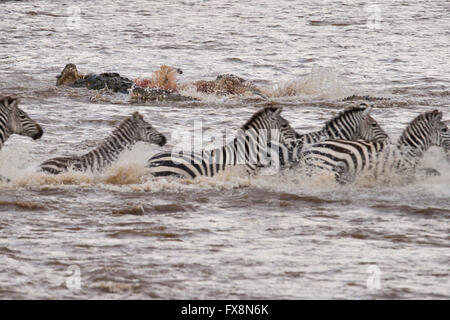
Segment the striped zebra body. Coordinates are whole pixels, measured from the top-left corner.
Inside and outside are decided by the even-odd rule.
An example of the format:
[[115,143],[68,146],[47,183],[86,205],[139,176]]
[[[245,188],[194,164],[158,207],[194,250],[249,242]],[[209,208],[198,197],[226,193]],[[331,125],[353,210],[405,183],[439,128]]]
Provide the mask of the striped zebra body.
[[198,153],[182,151],[176,152],[165,152],[157,154],[149,160],[149,164],[151,172],[154,176],[168,176],[173,175],[188,178],[194,178],[198,176],[205,176],[212,177],[223,171],[229,166],[235,166],[242,162],[239,161],[235,155],[233,148],[234,143],[227,145],[222,148],[208,151],[204,150]]
[[43,131],[41,127],[37,122],[33,120],[22,110],[18,106],[19,101],[18,98],[11,97],[0,97],[0,150],[10,135],[17,134],[30,137],[35,140],[41,138],[43,134]]
[[301,139],[304,145],[316,143],[321,141],[333,139],[352,140],[363,140],[369,142],[380,142],[388,140],[388,136],[385,132],[379,125],[376,120],[371,117],[370,114],[372,108],[362,103],[359,107],[354,107],[348,108],[341,112],[336,116],[327,122],[321,130],[314,132],[303,134],[299,134],[299,139]]
[[279,163],[281,167],[295,164],[298,160],[301,151],[305,146],[332,139],[353,140],[361,140],[369,142],[379,142],[388,141],[388,136],[375,120],[370,116],[371,108],[362,103],[359,107],[349,107],[327,122],[321,130],[303,134],[298,134],[294,146],[289,148],[284,145],[273,144],[273,147],[280,150],[279,155]]
[[420,115],[411,122],[404,131],[396,144],[392,144],[388,142],[374,142],[339,140],[327,140],[312,145],[302,151],[300,165],[309,170],[321,169],[334,172],[336,179],[339,183],[346,183],[351,181],[359,174],[371,174],[374,178],[387,177],[394,173],[409,178],[414,175],[425,151],[433,145],[442,147],[450,151],[450,136],[449,129],[443,121],[441,112],[435,110]]
[[141,141],[157,144],[161,146],[166,143],[166,138],[143,119],[142,115],[136,112],[131,116],[126,119],[114,130],[112,134],[101,143],[98,147],[86,154],[81,156],[67,157],[60,157],[47,160],[40,165],[41,169],[46,172],[54,174],[58,174],[70,170],[84,172],[88,171],[93,172],[100,172],[104,170],[117,160],[122,152],[132,147],[136,142]]
[[235,138],[229,143],[219,148],[211,150],[203,150],[197,153],[184,151],[178,152],[174,151],[170,152],[164,152],[156,155],[149,159],[148,165],[150,173],[155,176],[169,176],[171,175],[188,178],[194,178],[198,176],[206,176],[211,177],[231,167],[244,166],[248,173],[252,173],[259,167],[268,165],[271,160],[271,152],[268,146],[270,141],[274,141],[278,142],[282,145],[288,145],[298,137],[295,132],[286,120],[280,116],[282,108],[268,107],[256,112],[247,123],[239,129]]

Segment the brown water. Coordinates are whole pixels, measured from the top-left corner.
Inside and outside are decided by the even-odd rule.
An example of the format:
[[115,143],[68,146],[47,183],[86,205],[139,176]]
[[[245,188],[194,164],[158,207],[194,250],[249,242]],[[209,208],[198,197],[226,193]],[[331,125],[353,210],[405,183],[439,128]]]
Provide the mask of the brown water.
[[[408,122],[421,112],[437,108],[450,118],[449,1],[381,1],[376,4],[350,1],[314,1],[301,5],[293,2],[195,1],[166,2],[86,1],[65,5],[48,1],[3,2],[0,26],[0,94],[16,94],[22,98],[21,107],[42,125],[46,134],[38,141],[14,135],[0,152],[0,175],[9,176],[13,183],[0,185],[0,298],[130,298],[279,299],[341,298],[362,299],[450,298],[449,265],[450,167],[440,149],[431,149],[424,159],[425,165],[439,169],[443,174],[406,184],[393,180],[387,184],[363,180],[352,186],[336,186],[331,176],[307,178],[298,173],[263,175],[249,178],[234,170],[214,179],[180,180],[148,177],[145,173],[145,161],[158,151],[182,144],[181,138],[192,133],[195,124],[202,123],[204,144],[210,143],[211,137],[234,131],[267,102],[255,96],[221,97],[198,94],[187,88],[183,93],[197,97],[198,102],[130,104],[126,95],[55,87],[55,77],[67,62],[74,62],[83,73],[114,71],[131,78],[150,76],[159,65],[166,64],[184,69],[179,83],[212,78],[221,73],[233,73],[254,81],[277,96],[269,100],[284,107],[283,115],[301,132],[316,130],[343,108],[355,103],[341,101],[344,97],[355,94],[390,98],[375,102],[373,115],[395,140]],[[139,144],[103,175],[69,173],[56,177],[37,172],[37,165],[49,157],[87,152],[108,135],[119,121],[136,110],[170,138],[167,147]],[[288,87],[295,90],[295,96],[283,96]]]

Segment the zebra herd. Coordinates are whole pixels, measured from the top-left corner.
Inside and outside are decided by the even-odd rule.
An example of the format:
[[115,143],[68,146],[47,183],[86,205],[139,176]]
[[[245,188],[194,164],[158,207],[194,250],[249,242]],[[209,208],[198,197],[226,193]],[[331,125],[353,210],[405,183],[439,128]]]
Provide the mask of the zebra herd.
[[[362,103],[359,107],[348,108],[326,123],[320,131],[301,134],[295,131],[286,119],[281,116],[282,108],[273,106],[266,107],[258,111],[239,128],[236,135],[231,141],[216,149],[196,151],[176,150],[158,153],[149,159],[147,165],[148,171],[154,176],[176,176],[194,179],[199,176],[212,177],[232,167],[244,167],[248,174],[258,174],[259,169],[274,166],[288,170],[307,169],[310,174],[317,169],[334,173],[337,182],[344,184],[352,181],[359,175],[369,173],[376,177],[385,176],[392,172],[413,177],[420,164],[423,154],[432,146],[442,147],[446,151],[450,151],[450,133],[440,111],[436,110],[423,113],[416,117],[406,128],[396,143],[392,143],[386,133],[370,115],[371,108]],[[102,172],[118,159],[123,151],[132,147],[136,142],[141,141],[162,146],[167,142],[166,137],[155,129],[138,112],[134,112],[131,116],[124,120],[97,148],[82,156],[52,158],[41,163],[40,169],[46,173],[57,174],[71,170],[85,172]],[[18,134],[38,139],[43,135],[43,129],[23,111],[18,106],[18,98],[4,97],[0,99],[0,149],[11,134]],[[435,169],[429,169],[433,173],[438,173]]]
[[349,108],[325,124],[324,128],[316,132],[301,134],[297,133],[280,114],[283,109],[274,107],[267,107],[255,113],[239,130],[236,137],[228,144],[220,148],[212,150],[203,150],[199,152],[163,152],[152,157],[148,164],[151,173],[156,176],[178,175],[188,178],[194,178],[198,176],[206,176],[211,177],[227,168],[244,164],[248,173],[254,173],[257,168],[265,167],[276,162],[276,166],[286,167],[296,162],[303,145],[330,139],[363,139],[367,141],[384,141],[388,137],[375,120],[369,115],[371,108],[364,107]]
[[447,125],[443,121],[441,112],[434,110],[419,115],[409,124],[395,144],[385,141],[378,142],[374,141],[370,142],[359,140],[329,140],[313,144],[305,149],[300,156],[305,168],[324,168],[335,173],[336,180],[343,184],[354,180],[357,175],[368,174],[375,178],[384,177],[395,174],[409,178],[413,177],[425,152],[432,146],[442,147],[446,151],[450,150],[450,132]]

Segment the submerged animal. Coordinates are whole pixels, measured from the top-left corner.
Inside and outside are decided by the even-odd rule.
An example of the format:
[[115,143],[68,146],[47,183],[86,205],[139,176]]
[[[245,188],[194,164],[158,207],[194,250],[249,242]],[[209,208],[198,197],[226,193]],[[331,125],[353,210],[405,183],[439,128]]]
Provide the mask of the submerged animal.
[[69,86],[73,85],[76,81],[80,79],[84,79],[85,75],[80,74],[77,69],[76,65],[72,63],[68,63],[64,68],[60,74],[60,75],[56,76],[57,80],[56,82],[56,86],[59,86],[64,85]]
[[266,98],[262,91],[252,84],[246,80],[232,74],[224,74],[219,76],[214,80],[201,80],[194,82],[194,87],[195,85],[197,91],[203,93],[221,95],[241,95],[247,93],[252,93]]
[[150,79],[137,79],[134,81],[137,87],[163,90],[175,92],[177,91],[177,85],[176,74],[183,74],[182,70],[178,68],[174,68],[166,65],[162,65],[158,70],[153,71],[152,78]]
[[156,144],[163,147],[167,140],[165,136],[152,127],[152,125],[144,120],[142,115],[135,111],[132,115],[120,123],[110,136],[105,139],[98,147],[86,154],[81,156],[65,157],[60,157],[47,160],[39,166],[43,171],[54,174],[58,174],[70,170],[84,172],[88,171],[93,172],[102,172],[111,165],[114,161],[118,159],[121,153],[127,149],[130,149],[136,142],[141,141]]
[[191,101],[196,99],[179,94],[177,84],[176,75],[183,73],[181,69],[171,67],[163,64],[157,71],[153,71],[152,78],[148,79],[135,79],[134,84],[130,92],[130,100],[139,102],[146,101],[172,101],[176,102],[181,101]]
[[389,98],[379,97],[366,96],[352,95],[353,96],[349,96],[343,99],[342,101],[357,101],[361,100],[373,102],[374,101],[379,101],[390,100]]
[[79,73],[75,64],[70,63],[65,66],[61,74],[57,76],[56,86],[64,85],[74,87],[85,87],[91,90],[98,90],[106,88],[115,92],[125,93],[127,94],[133,85],[133,81],[127,78],[121,76],[117,73],[112,73],[90,74],[84,75]]
[[196,99],[191,97],[182,95],[176,92],[171,91],[162,89],[147,88],[137,87],[133,87],[130,93],[130,97],[129,97],[131,101],[143,102],[150,101],[171,101],[175,102],[186,101],[195,101]]

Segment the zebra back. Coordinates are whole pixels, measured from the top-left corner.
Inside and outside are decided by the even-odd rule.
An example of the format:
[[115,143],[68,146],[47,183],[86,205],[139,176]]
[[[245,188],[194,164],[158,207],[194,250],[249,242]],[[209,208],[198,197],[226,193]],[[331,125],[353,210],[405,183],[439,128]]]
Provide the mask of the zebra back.
[[100,172],[110,165],[116,160],[124,150],[132,147],[136,142],[141,141],[160,145],[161,146],[165,144],[167,140],[165,136],[152,127],[152,125],[144,120],[142,115],[136,112],[129,117],[122,121],[111,134],[97,147],[88,153],[81,156],[65,157],[60,157],[47,160],[40,165],[42,170],[53,174],[58,174],[71,169],[77,171],[83,171]]
[[[296,141],[289,144],[272,144],[273,154],[278,153],[279,167],[293,166],[297,163],[304,145],[308,145],[331,139],[354,140],[363,140],[369,142],[381,142],[389,140],[388,136],[378,123],[370,115],[372,108],[363,103],[358,107],[351,107],[346,109],[333,118],[326,122],[324,126],[321,130],[304,134],[297,134]],[[277,159],[273,155],[272,159]]]
[[326,122],[323,128],[318,131],[300,135],[300,138],[303,140],[304,144],[310,144],[329,139],[358,140],[360,139],[369,142],[382,142],[387,140],[388,136],[385,132],[379,125],[370,115],[372,108],[363,103],[358,107],[351,107],[346,109],[333,118]]
[[406,177],[411,177],[426,150],[432,146],[439,146],[450,151],[450,135],[448,127],[442,120],[442,113],[436,110],[418,115],[405,129],[395,145],[385,142],[366,142],[362,141],[330,140],[324,141],[311,145],[302,151],[300,163],[306,168],[313,169],[319,168],[334,171],[339,182],[346,182],[353,179],[355,175],[363,171],[372,173],[378,176],[382,175],[386,176],[394,172]]
[[11,134],[17,134],[30,137],[35,140],[41,138],[43,134],[43,130],[39,124],[28,116],[23,110],[18,107],[19,99],[15,97],[7,96],[3,97],[0,97],[0,149]]
[[258,166],[266,166],[271,157],[270,146],[271,141],[282,144],[289,144],[296,140],[297,135],[294,129],[290,126],[289,122],[280,115],[283,108],[270,106],[262,109],[257,112],[239,129],[235,138],[229,143],[219,148],[212,150],[203,150],[199,153],[189,152],[178,152],[175,150],[158,154],[149,159],[148,165],[150,173],[156,176],[161,176],[174,175],[192,178],[199,176],[213,176],[219,172],[224,170],[228,167],[244,165],[248,173],[253,172]]

